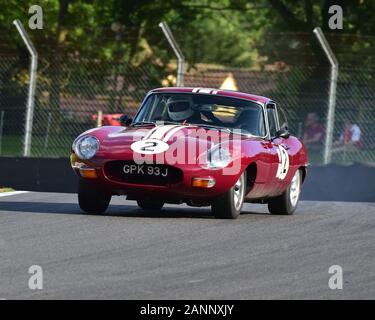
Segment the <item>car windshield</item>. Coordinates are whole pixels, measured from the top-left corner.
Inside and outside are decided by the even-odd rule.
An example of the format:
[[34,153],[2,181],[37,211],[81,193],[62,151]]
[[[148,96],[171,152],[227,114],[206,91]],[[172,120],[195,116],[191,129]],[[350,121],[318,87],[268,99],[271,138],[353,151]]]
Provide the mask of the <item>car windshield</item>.
[[214,95],[193,94],[179,93],[157,93],[149,96],[138,113],[133,123],[136,124],[146,124],[159,122],[188,124],[216,128],[226,128],[232,130],[237,129],[241,129],[241,133],[259,136],[265,136],[265,131],[264,120],[261,106],[254,102],[246,100]]

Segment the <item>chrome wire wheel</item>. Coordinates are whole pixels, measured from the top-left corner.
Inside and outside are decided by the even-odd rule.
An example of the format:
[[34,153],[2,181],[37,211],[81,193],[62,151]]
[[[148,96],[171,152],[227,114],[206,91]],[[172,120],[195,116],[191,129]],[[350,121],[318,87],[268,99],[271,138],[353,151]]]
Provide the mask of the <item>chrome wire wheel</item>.
[[243,202],[245,187],[244,175],[242,174],[234,186],[233,195],[234,201],[234,205],[236,210],[240,210],[243,203]]
[[291,183],[289,197],[290,195],[290,202],[293,208],[294,207],[296,206],[299,199],[301,187],[301,175],[299,170],[298,169],[294,176]]
[[242,206],[244,201],[246,188],[246,172],[245,170],[233,186],[223,194],[214,200],[211,207],[213,213],[216,218],[223,219],[236,219],[240,214]]

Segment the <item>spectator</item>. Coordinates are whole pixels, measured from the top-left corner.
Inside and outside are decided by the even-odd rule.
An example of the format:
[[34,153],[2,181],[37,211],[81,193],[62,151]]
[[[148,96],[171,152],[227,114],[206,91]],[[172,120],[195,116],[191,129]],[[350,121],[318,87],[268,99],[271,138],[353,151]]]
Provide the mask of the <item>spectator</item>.
[[344,129],[340,136],[339,140],[334,143],[334,147],[333,151],[340,151],[344,150],[347,151],[351,151],[359,150],[362,148],[363,144],[363,140],[361,131],[358,125],[349,120],[345,120],[344,125]]
[[321,123],[320,125],[318,114],[311,112],[313,113],[308,113],[308,114],[305,121],[305,127],[304,131],[303,140],[308,149],[314,150],[318,150],[322,148],[324,135],[324,128]]

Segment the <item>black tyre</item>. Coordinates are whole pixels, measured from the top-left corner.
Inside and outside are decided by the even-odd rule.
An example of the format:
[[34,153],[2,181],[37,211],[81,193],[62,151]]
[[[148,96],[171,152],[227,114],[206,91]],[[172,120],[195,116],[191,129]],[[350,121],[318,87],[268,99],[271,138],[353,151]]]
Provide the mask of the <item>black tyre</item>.
[[215,218],[222,219],[236,219],[239,215],[241,211],[243,204],[245,195],[246,187],[246,170],[240,177],[234,186],[224,194],[213,202],[211,208]]
[[294,176],[290,185],[285,192],[281,195],[277,197],[270,199],[268,203],[268,209],[271,214],[280,215],[292,215],[297,207],[301,189],[302,181],[302,174],[301,170],[297,170]]
[[138,206],[143,209],[146,210],[156,211],[161,210],[164,204],[164,202],[154,200],[146,199],[138,199],[137,202]]
[[93,214],[100,214],[105,212],[109,205],[111,198],[111,194],[106,191],[102,188],[98,187],[91,183],[82,179],[79,182],[78,199],[79,205],[82,210],[88,213]]

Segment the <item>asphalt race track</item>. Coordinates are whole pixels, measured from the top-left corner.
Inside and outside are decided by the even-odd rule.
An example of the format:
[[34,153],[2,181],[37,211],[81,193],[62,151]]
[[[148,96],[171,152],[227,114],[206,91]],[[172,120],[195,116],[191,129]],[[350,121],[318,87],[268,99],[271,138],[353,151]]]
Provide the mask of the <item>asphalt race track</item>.
[[[236,221],[215,220],[211,217],[208,209],[170,206],[155,215],[138,209],[135,203],[115,197],[107,214],[103,216],[85,215],[79,211],[75,194],[25,193],[0,198],[0,299],[239,299],[345,299],[375,299],[375,203],[301,202],[297,213],[293,216],[270,216],[263,205],[245,205],[245,213]],[[43,269],[43,290],[30,290],[28,286],[29,277],[28,270],[31,265],[40,265]],[[331,265],[340,265],[343,269],[343,290],[330,290],[328,284],[329,277],[328,270]]]

